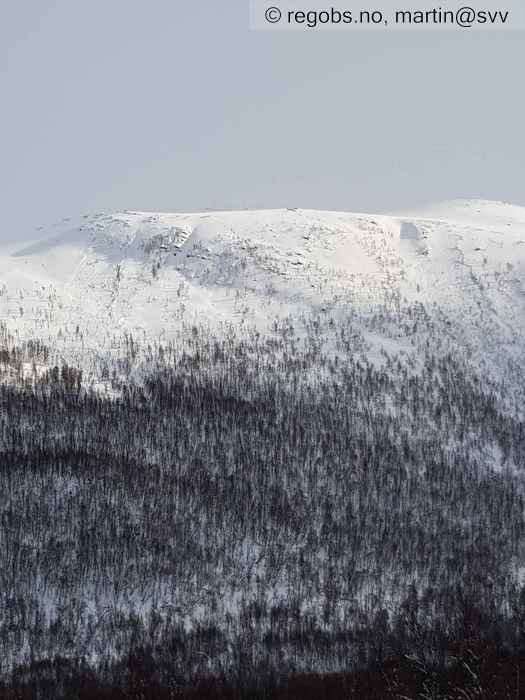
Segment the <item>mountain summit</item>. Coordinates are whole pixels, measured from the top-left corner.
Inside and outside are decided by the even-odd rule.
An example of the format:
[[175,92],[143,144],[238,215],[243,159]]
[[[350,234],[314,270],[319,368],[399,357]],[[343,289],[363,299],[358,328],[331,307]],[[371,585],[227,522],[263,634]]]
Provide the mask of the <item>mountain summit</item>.
[[0,253],[0,318],[7,332],[22,340],[37,337],[52,345],[63,345],[72,351],[76,347],[98,349],[109,346],[117,334],[130,334],[145,341],[170,337],[183,327],[201,322],[217,329],[226,324],[270,332],[276,319],[315,314],[336,319],[350,312],[362,319],[366,338],[377,348],[411,349],[403,329],[375,320],[373,330],[366,319],[386,309],[418,308],[419,318],[439,325],[452,344],[495,361],[502,352],[517,358],[525,330],[525,208],[488,201],[452,201],[418,211],[388,216],[295,209],[169,214],[130,211],[63,221],[39,241]]

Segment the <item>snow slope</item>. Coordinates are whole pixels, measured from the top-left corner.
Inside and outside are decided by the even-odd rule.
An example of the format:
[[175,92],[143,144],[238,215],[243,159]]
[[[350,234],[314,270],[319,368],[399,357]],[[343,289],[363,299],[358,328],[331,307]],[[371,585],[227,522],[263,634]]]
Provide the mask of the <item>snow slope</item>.
[[[219,327],[229,323],[269,331],[275,318],[311,313],[341,315],[350,309],[366,318],[384,304],[407,303],[430,310],[454,343],[481,350],[496,361],[501,351],[519,359],[525,334],[525,208],[496,202],[453,201],[418,211],[389,216],[317,211],[300,209],[169,214],[128,211],[64,221],[35,243],[0,249],[0,321],[17,340],[35,338],[70,349],[108,348],[119,334],[130,333],[140,341],[170,338],[183,324],[202,322]],[[379,331],[380,343],[387,347],[393,340]]]

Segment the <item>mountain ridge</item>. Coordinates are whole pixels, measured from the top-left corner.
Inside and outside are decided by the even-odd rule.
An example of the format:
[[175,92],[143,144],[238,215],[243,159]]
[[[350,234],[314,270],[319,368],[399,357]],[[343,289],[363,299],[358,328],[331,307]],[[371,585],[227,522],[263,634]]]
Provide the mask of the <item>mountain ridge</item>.
[[[497,202],[456,200],[410,213],[376,215],[296,209],[255,210],[169,214],[129,211],[63,221],[39,241],[0,253],[0,320],[6,332],[21,340],[37,338],[52,346],[60,346],[70,359],[89,348],[96,350],[110,346],[115,335],[131,334],[142,343],[168,339],[192,324],[205,324],[217,330],[227,325],[270,333],[276,320],[314,314],[337,320],[350,312],[366,319],[386,309],[419,306],[449,335],[451,344],[491,362],[497,368],[500,353],[520,363],[522,341],[525,336],[525,208]],[[413,343],[402,334],[376,326],[373,332],[364,320],[365,335],[377,350],[413,352]]]

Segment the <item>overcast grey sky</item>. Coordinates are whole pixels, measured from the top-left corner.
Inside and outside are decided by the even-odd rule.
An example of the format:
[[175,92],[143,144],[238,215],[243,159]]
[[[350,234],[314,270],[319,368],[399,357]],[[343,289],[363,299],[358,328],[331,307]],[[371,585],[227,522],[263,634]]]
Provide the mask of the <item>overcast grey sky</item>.
[[292,206],[364,211],[386,211],[453,197],[480,197],[525,203],[525,94],[522,85],[525,56],[524,32],[257,32],[249,29],[247,0],[6,0],[0,6],[0,200],[3,240],[35,237],[34,229],[70,215],[124,209],[179,211],[209,208],[248,208]]

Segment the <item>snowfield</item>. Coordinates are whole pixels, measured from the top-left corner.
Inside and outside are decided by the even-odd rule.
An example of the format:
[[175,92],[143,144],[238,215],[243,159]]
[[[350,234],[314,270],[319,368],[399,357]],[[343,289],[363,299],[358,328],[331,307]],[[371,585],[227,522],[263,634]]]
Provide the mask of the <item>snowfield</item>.
[[[35,243],[0,249],[0,319],[6,332],[18,342],[36,337],[59,350],[68,361],[92,351],[108,350],[118,345],[118,338],[130,333],[138,343],[164,342],[185,327],[199,322],[218,329],[230,325],[270,332],[275,319],[315,313],[336,317],[350,310],[366,318],[383,306],[407,303],[423,307],[453,345],[476,355],[495,368],[502,353],[520,362],[525,323],[525,208],[497,202],[452,201],[419,211],[386,216],[299,209],[171,214],[128,211],[109,215],[96,215],[61,222]],[[363,328],[373,355],[383,348],[389,352],[411,349],[401,335],[379,328]]]

